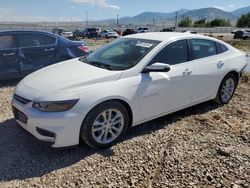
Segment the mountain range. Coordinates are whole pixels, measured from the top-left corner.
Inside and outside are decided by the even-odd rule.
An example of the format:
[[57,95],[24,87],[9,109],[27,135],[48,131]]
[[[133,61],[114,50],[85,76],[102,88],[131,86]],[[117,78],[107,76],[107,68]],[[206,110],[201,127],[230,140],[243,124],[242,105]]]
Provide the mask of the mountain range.
[[[204,8],[191,10],[185,9],[181,9],[177,11],[173,12],[166,13],[160,12],[144,12],[135,16],[131,17],[121,17],[119,20],[120,24],[151,24],[155,22],[162,23],[164,22],[169,23],[174,23],[176,18],[176,12],[178,16],[178,20],[179,20],[184,17],[188,17],[195,21],[202,19],[207,19],[205,20],[210,21],[216,18],[221,19],[229,20],[232,24],[236,23],[237,19],[243,14],[249,13],[250,11],[250,6],[246,7],[244,7],[233,11],[231,12],[224,11],[220,9],[216,8]],[[116,19],[110,19],[108,20],[104,20],[98,22],[100,23],[114,23]]]

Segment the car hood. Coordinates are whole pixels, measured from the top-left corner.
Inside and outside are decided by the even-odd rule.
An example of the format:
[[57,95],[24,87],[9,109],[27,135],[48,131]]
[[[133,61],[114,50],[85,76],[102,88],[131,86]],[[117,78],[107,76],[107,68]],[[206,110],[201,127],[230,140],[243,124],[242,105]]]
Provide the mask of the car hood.
[[92,87],[119,79],[122,73],[121,71],[112,71],[100,68],[81,62],[78,58],[59,63],[39,70],[31,74],[25,78],[21,83],[28,87],[34,89],[38,91],[45,92],[76,92],[84,88]]

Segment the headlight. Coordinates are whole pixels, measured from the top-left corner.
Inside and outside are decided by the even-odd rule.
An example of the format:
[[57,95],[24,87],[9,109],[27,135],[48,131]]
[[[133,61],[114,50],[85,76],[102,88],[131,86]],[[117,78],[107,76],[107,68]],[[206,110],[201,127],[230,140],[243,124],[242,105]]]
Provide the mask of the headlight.
[[73,100],[60,101],[40,102],[33,102],[33,108],[35,108],[37,110],[45,112],[59,112],[66,111],[72,108],[79,100],[80,99],[75,99]]

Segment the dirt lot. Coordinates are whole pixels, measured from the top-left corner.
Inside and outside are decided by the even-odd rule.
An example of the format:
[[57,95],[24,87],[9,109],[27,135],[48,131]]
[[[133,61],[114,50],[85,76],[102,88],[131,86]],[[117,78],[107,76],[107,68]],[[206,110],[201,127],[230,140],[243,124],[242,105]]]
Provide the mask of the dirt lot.
[[42,144],[16,124],[11,113],[11,98],[16,82],[8,82],[0,84],[0,187],[125,187],[231,187],[235,188],[242,187],[250,187],[250,74],[245,74],[232,100],[228,105],[218,106],[211,102],[207,102],[187,109],[132,128],[124,140],[112,148],[105,150],[94,150],[83,144],[73,148],[63,149],[53,149]]

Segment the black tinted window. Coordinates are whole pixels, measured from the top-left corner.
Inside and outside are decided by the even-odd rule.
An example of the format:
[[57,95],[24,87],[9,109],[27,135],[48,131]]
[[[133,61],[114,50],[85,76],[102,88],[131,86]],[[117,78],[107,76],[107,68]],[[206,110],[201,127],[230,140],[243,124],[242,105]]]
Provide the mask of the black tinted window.
[[19,47],[28,47],[39,46],[55,44],[56,39],[53,37],[47,35],[39,34],[32,34],[24,33],[19,35]]
[[168,64],[172,65],[180,63],[187,62],[188,60],[188,54],[187,41],[185,40],[179,40],[181,41],[174,42],[170,44],[163,49],[155,56],[151,62],[151,64],[154,63],[159,62]]
[[197,59],[206,57],[210,56],[215,55],[217,54],[216,49],[215,42],[209,40],[197,39],[192,39],[191,42],[194,55],[194,58]]
[[15,43],[16,44],[15,40],[15,36],[10,34],[6,34],[8,35],[0,35],[0,50],[8,49],[10,48],[14,48],[16,47]]
[[221,53],[227,52],[226,51],[228,50],[227,47],[220,43],[217,43],[217,47],[219,55]]

